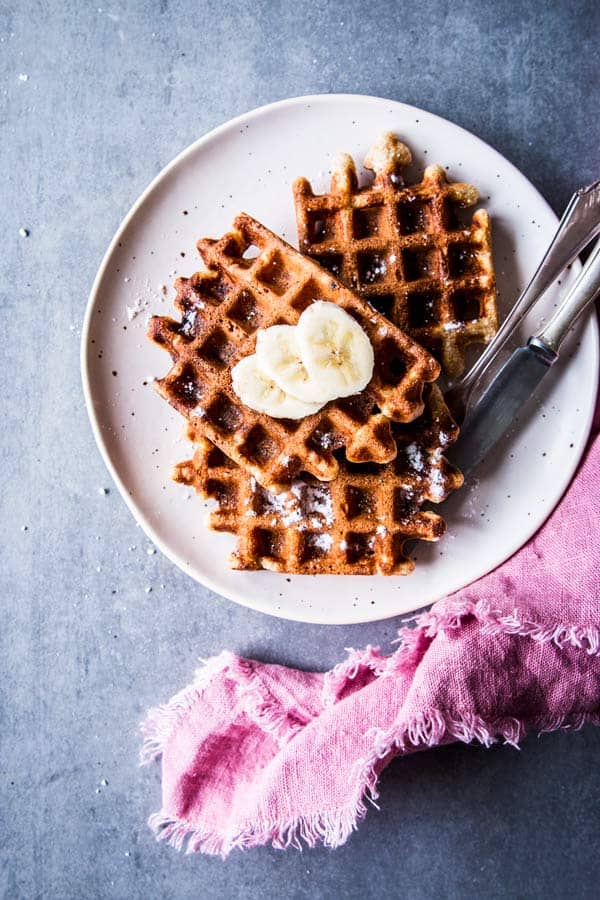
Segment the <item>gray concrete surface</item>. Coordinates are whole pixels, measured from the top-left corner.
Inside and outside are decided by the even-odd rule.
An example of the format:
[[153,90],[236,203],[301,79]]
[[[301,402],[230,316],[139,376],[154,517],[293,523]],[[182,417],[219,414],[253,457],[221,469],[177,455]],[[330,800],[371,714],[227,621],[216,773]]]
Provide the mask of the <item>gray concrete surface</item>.
[[520,166],[559,211],[575,186],[598,176],[600,135],[598,111],[600,14],[595,2],[497,2],[368,3],[200,2],[169,0],[16,2],[0,4],[0,172],[3,245],[0,255],[2,446],[0,747],[0,894],[7,898],[328,898],[590,898],[598,895],[599,859],[600,732],[592,729],[529,740],[521,752],[451,747],[396,763],[383,776],[381,812],[372,811],[358,833],[340,851],[279,852],[266,848],[232,856],[228,862],[200,857],[186,858],[153,841],[144,821],[159,805],[158,767],[139,771],[137,724],[147,706],[168,697],[187,682],[197,659],[227,647],[260,658],[325,669],[341,657],[344,646],[391,640],[395,623],[331,629],[280,622],[239,608],[193,584],[160,555],[146,555],[147,543],[116,492],[98,494],[110,482],[90,432],[80,387],[78,360],[80,329],[89,288],[103,252],[123,215],[152,177],[182,148],[212,127],[245,110],[285,96],[334,91],[372,93],[418,104],[475,131]]

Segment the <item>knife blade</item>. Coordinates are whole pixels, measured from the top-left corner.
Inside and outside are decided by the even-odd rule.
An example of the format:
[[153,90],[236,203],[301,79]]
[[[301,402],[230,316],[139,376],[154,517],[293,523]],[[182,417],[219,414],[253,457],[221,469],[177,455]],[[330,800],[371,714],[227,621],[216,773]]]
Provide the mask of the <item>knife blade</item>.
[[515,422],[517,414],[538,388],[549,370],[559,358],[560,347],[567,334],[581,315],[600,293],[600,240],[594,247],[574,284],[559,304],[550,321],[535,335],[529,338],[527,345],[516,349],[491,382],[475,405],[468,411],[457,443],[447,457],[466,474],[472,471],[489,453],[500,439]]
[[528,345],[515,350],[484,393],[476,405],[468,414],[462,426],[458,442],[448,454],[449,460],[466,475],[487,456],[502,436],[514,425],[516,416],[527,401],[536,391],[552,364],[534,345]]

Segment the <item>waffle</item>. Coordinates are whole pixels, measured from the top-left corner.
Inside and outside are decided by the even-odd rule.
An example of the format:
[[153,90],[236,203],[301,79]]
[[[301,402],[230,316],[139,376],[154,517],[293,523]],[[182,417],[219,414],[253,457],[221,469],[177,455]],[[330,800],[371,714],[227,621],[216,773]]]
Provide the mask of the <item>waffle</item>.
[[445,531],[445,523],[437,513],[420,509],[426,500],[438,503],[462,484],[462,475],[448,463],[442,453],[456,438],[458,431],[436,385],[426,388],[426,408],[419,420],[408,425],[393,424],[398,450],[396,458],[386,465],[354,464],[342,459],[336,481],[325,484],[310,477],[294,480],[290,491],[275,495],[265,490],[191,424],[189,437],[197,444],[193,459],[178,465],[174,473],[175,480],[193,487],[202,497],[216,499],[217,507],[210,513],[209,524],[213,530],[232,533],[237,536],[237,547],[230,559],[232,568],[247,570],[265,569],[292,574],[409,574],[415,566],[405,553],[405,542],[415,540],[436,541]]
[[[176,305],[182,315],[180,322],[163,316],[150,319],[149,338],[168,350],[174,363],[167,376],[157,381],[158,392],[195,425],[195,429],[269,489],[279,491],[303,471],[325,482],[336,478],[340,464],[333,452],[344,447],[346,458],[354,462],[389,462],[397,452],[389,421],[412,422],[423,411],[422,386],[438,377],[439,365],[431,355],[313,261],[303,256],[248,215],[242,214],[234,220],[234,230],[218,240],[202,239],[197,247],[209,270],[176,281]],[[353,315],[369,336],[375,352],[375,370],[371,382],[361,394],[326,404],[320,412],[295,422],[271,418],[246,407],[232,390],[231,369],[238,360],[254,352],[257,329],[283,323],[296,324],[303,310],[317,298],[336,303]]]
[[300,251],[312,257],[440,359],[445,374],[453,380],[464,371],[466,346],[489,343],[497,328],[495,280],[492,261],[490,223],[486,210],[478,209],[469,224],[462,228],[458,210],[475,205],[479,196],[473,185],[448,182],[445,172],[439,164],[426,167],[422,182],[405,187],[401,170],[411,162],[410,150],[390,132],[371,148],[363,164],[375,174],[372,184],[359,188],[354,162],[348,154],[341,154],[334,164],[329,194],[315,195],[307,178],[297,178],[293,187]]

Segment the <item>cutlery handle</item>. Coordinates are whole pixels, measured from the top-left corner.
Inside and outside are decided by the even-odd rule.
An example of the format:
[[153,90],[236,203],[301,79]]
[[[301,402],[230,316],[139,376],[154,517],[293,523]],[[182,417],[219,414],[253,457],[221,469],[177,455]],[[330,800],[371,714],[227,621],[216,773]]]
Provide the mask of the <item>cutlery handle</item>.
[[496,334],[474,365],[456,386],[470,390],[484,373],[534,304],[562,272],[600,231],[600,180],[574,193],[562,217],[555,235],[550,245],[531,280],[518,299]]
[[578,277],[548,322],[532,339],[533,343],[538,346],[542,344],[555,354],[558,354],[561,345],[566,335],[586,308],[600,294],[600,241],[598,241],[592,251]]

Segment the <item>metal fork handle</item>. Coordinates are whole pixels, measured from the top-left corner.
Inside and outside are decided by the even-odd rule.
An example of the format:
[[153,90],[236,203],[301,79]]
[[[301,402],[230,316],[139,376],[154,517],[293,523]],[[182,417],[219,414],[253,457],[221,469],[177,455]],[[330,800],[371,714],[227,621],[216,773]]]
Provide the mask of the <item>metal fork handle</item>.
[[568,265],[572,263],[589,242],[600,233],[600,180],[574,193],[562,217],[555,235],[538,268],[493,339],[470,370],[455,386],[468,392],[482,376],[498,353],[513,334],[534,304]]
[[564,339],[577,320],[592,301],[597,297],[600,290],[600,242],[598,240],[577,279],[559,305],[551,318],[536,334],[531,340],[535,343],[542,344],[557,355]]

